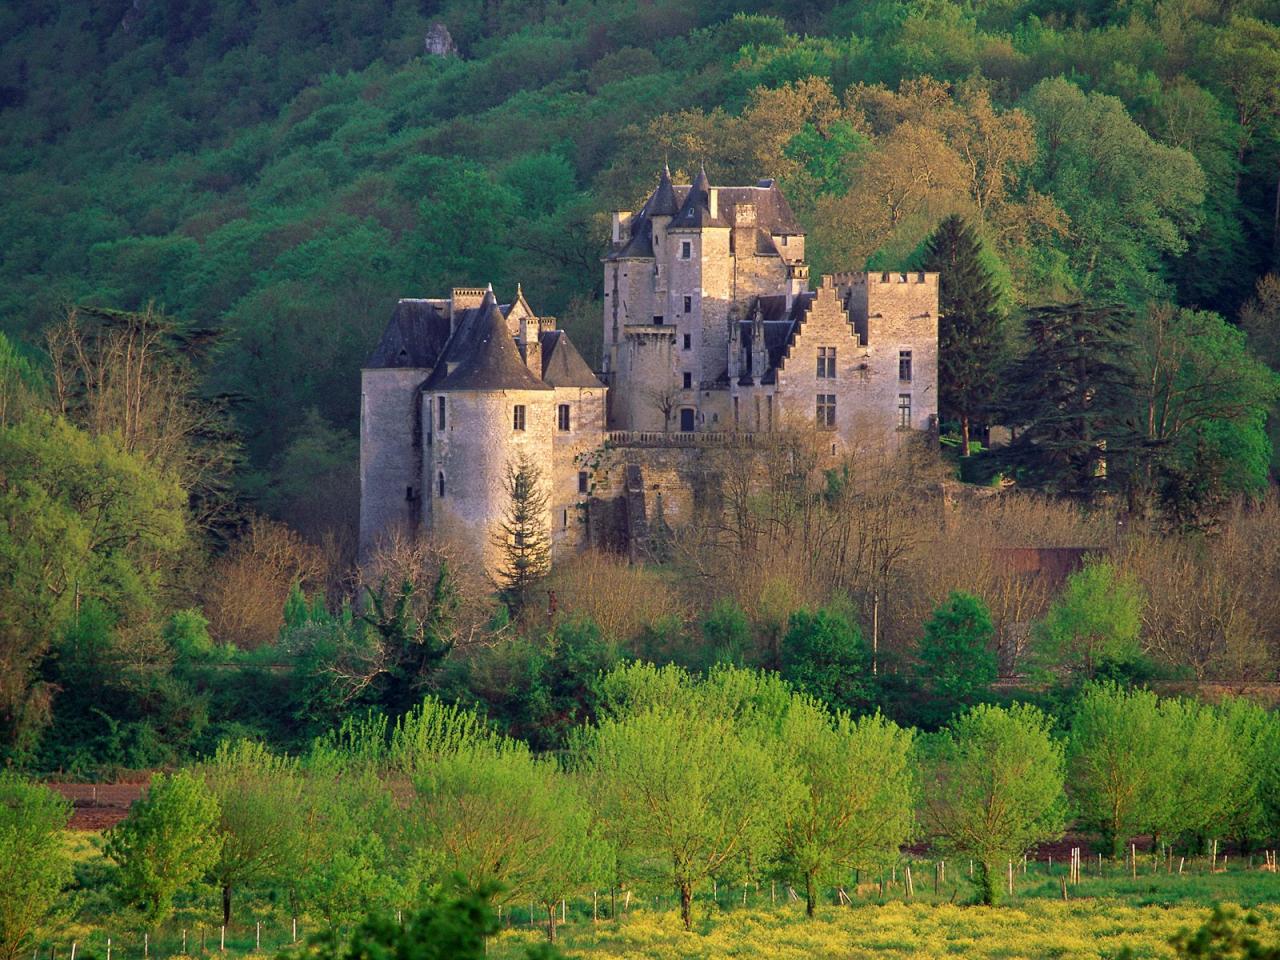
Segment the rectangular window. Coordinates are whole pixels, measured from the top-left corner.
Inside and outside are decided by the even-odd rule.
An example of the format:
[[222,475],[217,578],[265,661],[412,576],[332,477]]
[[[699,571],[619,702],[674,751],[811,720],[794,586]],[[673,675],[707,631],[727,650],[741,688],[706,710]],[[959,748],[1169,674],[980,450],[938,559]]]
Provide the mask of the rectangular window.
[[653,318],[653,325],[663,325],[664,321],[664,317],[661,315],[655,315]]
[[513,416],[513,429],[516,431],[524,431],[526,426],[526,409],[524,405],[515,405]]
[[900,394],[898,398],[898,411],[899,419],[898,424],[899,428],[910,428],[912,425],[911,398],[911,394]]
[[562,530],[567,530],[568,524],[568,519],[567,508],[562,511]]
[[781,246],[788,246],[788,241],[789,239],[787,235],[781,235]]
[[438,409],[437,425],[439,430],[444,430],[446,425],[446,397],[440,396],[437,401]]
[[560,431],[570,431],[570,404],[559,404],[557,410],[557,426]]
[[692,301],[692,297],[687,295],[683,297],[683,312],[687,314],[691,313]]
[[899,350],[899,372],[898,377],[900,381],[909,382],[912,380],[912,352],[908,350]]
[[834,379],[836,375],[836,347],[819,347],[817,354],[817,363],[816,376],[820,379]]
[[687,240],[682,240],[680,250],[680,259],[687,260],[691,259],[691,241]]
[[578,471],[578,493],[584,494],[589,492],[589,476],[587,471]]
[[691,334],[687,333],[683,335],[683,350],[691,350]]
[[836,396],[832,394],[817,394],[817,428],[822,429],[835,429]]
[[437,484],[438,496],[442,499],[445,495],[445,477],[442,471],[437,473]]
[[683,389],[692,389],[692,376],[691,372],[683,372]]

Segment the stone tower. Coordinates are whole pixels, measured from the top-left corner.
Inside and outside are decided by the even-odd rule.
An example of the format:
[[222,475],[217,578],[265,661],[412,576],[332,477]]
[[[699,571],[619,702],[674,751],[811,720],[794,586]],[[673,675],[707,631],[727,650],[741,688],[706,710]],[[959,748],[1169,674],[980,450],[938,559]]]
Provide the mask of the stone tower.
[[490,288],[455,288],[448,300],[401,300],[362,375],[360,552],[367,558],[379,538],[393,531],[428,532],[467,551],[492,572],[503,553],[492,537],[511,503],[506,484],[507,465],[524,458],[538,469],[548,506],[543,520],[555,553],[578,546],[585,539],[586,501],[591,485],[587,454],[603,445],[606,391],[552,317],[537,317],[519,289],[511,304],[500,305]]

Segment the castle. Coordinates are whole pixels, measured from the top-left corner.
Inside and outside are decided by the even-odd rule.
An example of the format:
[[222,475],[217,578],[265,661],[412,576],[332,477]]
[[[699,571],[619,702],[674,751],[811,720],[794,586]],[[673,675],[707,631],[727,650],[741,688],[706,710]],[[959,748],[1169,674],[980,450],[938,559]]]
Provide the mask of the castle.
[[637,538],[655,507],[666,520],[678,520],[696,506],[689,479],[707,445],[750,444],[752,436],[801,426],[819,431],[832,459],[859,442],[891,443],[904,431],[928,431],[936,426],[938,288],[936,273],[862,272],[827,275],[810,290],[804,233],[774,181],[744,187],[713,187],[703,170],[692,185],[676,185],[664,166],[657,187],[638,212],[614,213],[611,248],[604,259],[604,345],[599,372],[592,370],[553,318],[536,315],[520,289],[503,305],[490,288],[455,288],[448,298],[399,300],[380,342],[362,371],[360,549],[363,556],[389,530],[424,531],[466,546],[492,571],[498,562],[497,524],[510,508],[507,466],[523,458],[539,468],[553,558],[605,539],[603,526]]

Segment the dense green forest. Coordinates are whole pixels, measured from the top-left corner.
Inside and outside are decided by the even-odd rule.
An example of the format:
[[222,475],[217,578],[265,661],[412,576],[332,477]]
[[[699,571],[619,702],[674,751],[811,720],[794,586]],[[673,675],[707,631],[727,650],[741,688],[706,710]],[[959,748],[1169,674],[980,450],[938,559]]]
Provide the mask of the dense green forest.
[[[427,688],[480,708],[537,749],[562,747],[566,730],[595,714],[595,674],[631,656],[703,669],[721,660],[775,669],[831,705],[933,727],[990,692],[997,673],[1036,677],[1051,706],[1091,678],[1273,679],[1280,664],[1280,617],[1253,583],[1280,580],[1280,508],[1267,499],[1280,347],[1280,11],[1275,0],[1138,2],[621,2],[122,2],[11,3],[0,17],[0,756],[41,769],[79,771],[177,762],[240,732],[296,746],[360,707],[403,713]],[[362,571],[353,567],[359,369],[398,296],[435,296],[458,284],[522,285],[539,311],[557,314],[590,359],[598,352],[599,260],[612,208],[637,209],[665,159],[683,179],[704,163],[716,183],[777,177],[809,234],[814,270],[931,266],[962,280],[945,310],[984,326],[993,351],[964,353],[965,335],[943,341],[945,432],[1008,417],[1029,424],[1018,462],[910,451],[762,493],[730,526],[694,530],[644,568],[597,556],[555,571],[559,613],[509,609],[447,557],[411,545]],[[991,560],[990,547],[1087,546],[1112,554],[1066,582],[1030,588]],[[938,526],[931,506],[907,495],[952,476],[1015,479],[1024,491],[963,506],[963,522]],[[811,541],[800,516],[820,518],[861,551]],[[423,41],[435,23],[447,24],[457,54],[428,56]],[[1071,396],[1097,397],[1096,413],[1063,418]],[[1071,369],[1078,380],[1046,385],[1044,369]],[[1106,438],[1110,473],[1097,470],[1097,436]],[[954,555],[986,557],[956,570]]]

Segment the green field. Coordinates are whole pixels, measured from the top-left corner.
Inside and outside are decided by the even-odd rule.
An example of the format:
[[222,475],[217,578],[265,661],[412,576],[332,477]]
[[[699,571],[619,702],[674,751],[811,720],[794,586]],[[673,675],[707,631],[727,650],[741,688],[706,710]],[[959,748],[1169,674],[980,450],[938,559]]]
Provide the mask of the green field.
[[[1280,876],[1259,868],[1263,858],[1229,857],[1226,868],[1210,874],[1208,857],[1188,861],[1181,876],[1165,862],[1155,873],[1150,859],[1139,854],[1139,876],[1134,880],[1127,865],[1106,862],[1103,877],[1088,874],[1062,898],[1063,863],[1030,862],[1025,873],[1015,869],[1015,894],[995,908],[970,906],[973,887],[948,864],[947,880],[935,889],[933,860],[906,861],[914,875],[914,896],[907,897],[900,866],[888,879],[882,901],[878,882],[846,887],[853,903],[837,907],[833,890],[812,920],[805,919],[803,901],[790,901],[783,883],[754,885],[740,886],[699,891],[695,898],[693,933],[684,933],[673,893],[656,887],[635,892],[618,920],[609,919],[610,897],[600,890],[594,902],[599,919],[594,923],[591,892],[566,905],[566,923],[559,926],[559,947],[572,957],[685,958],[769,957],[784,960],[817,957],[1111,958],[1127,947],[1136,958],[1176,956],[1168,939],[1179,930],[1199,928],[1214,903],[1233,903],[1253,911],[1263,920],[1263,942],[1280,941]],[[80,888],[71,914],[35,948],[35,957],[68,960],[74,940],[77,960],[105,960],[107,937],[112,938],[112,960],[182,956],[184,930],[188,956],[242,959],[274,955],[290,946],[294,931],[286,902],[245,891],[223,952],[216,893],[209,889],[184,902],[168,922],[149,930],[116,909],[112,898],[92,883],[105,867],[95,834],[70,834]],[[531,927],[529,905],[504,905],[503,931],[490,942],[490,957],[522,958],[527,947],[545,940],[545,912],[536,910]],[[298,918],[298,940],[318,932],[315,920]]]

